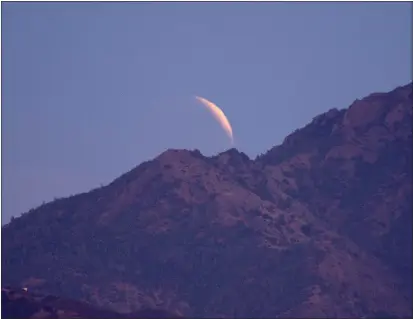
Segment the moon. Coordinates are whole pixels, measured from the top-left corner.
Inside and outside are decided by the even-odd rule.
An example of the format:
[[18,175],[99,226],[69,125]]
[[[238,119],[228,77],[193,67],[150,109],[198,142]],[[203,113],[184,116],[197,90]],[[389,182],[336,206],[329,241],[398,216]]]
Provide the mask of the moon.
[[218,106],[204,98],[197,96],[194,97],[205,106],[210,111],[213,116],[219,123],[230,139],[232,146],[234,143],[233,132],[230,123],[224,113]]

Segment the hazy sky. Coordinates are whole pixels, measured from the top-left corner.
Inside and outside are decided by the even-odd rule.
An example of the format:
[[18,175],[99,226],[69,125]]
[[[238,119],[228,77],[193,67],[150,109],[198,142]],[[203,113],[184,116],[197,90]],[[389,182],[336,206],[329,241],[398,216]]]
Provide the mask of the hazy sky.
[[169,148],[196,148],[206,155],[216,154],[230,147],[229,140],[211,115],[193,98],[196,94],[211,100],[223,109],[232,124],[237,148],[253,157],[280,143],[287,134],[309,122],[314,116],[331,108],[346,108],[355,100],[373,92],[390,90],[411,81],[411,4],[407,3],[177,3],[17,3],[2,2],[2,223],[45,201],[89,190],[110,181],[144,161],[152,158]]

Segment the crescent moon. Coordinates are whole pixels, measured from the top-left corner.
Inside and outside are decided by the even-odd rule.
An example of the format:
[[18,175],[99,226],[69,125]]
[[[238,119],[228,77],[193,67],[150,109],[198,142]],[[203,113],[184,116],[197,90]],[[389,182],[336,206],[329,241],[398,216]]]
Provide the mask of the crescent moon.
[[205,106],[212,114],[216,120],[217,120],[228,136],[230,138],[231,144],[234,144],[233,133],[232,128],[227,118],[224,113],[218,106],[204,98],[196,96],[194,97]]

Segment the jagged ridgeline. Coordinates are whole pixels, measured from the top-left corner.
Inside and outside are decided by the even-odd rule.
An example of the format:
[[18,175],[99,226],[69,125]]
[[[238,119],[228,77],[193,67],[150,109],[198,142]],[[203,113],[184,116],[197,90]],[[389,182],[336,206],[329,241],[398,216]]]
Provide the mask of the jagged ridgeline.
[[197,151],[168,150],[152,160],[141,164],[108,185],[89,192],[47,203],[17,218],[2,228],[2,279],[4,284],[28,288],[29,292],[55,295],[67,299],[74,299],[127,316],[143,308],[162,309],[174,314],[189,317],[373,317],[412,317],[412,309],[412,83],[386,93],[375,93],[355,102],[347,109],[333,110],[315,117],[312,122],[289,135],[282,143],[253,160],[235,149],[208,158]]

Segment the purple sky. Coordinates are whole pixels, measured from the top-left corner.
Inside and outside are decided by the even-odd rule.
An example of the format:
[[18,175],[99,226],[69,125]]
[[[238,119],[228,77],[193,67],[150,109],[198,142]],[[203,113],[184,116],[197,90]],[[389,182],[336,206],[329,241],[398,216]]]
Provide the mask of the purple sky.
[[355,100],[375,91],[387,91],[411,81],[411,3],[168,3],[75,3],[3,3],[2,13],[2,223],[45,201],[89,190],[112,180],[145,160],[151,159],[168,148],[197,148],[205,155],[215,154],[230,147],[229,140],[211,115],[193,97],[199,95],[212,101],[222,108],[232,124],[237,148],[253,157],[280,143],[287,134],[309,122],[314,116],[333,107],[346,108]]

